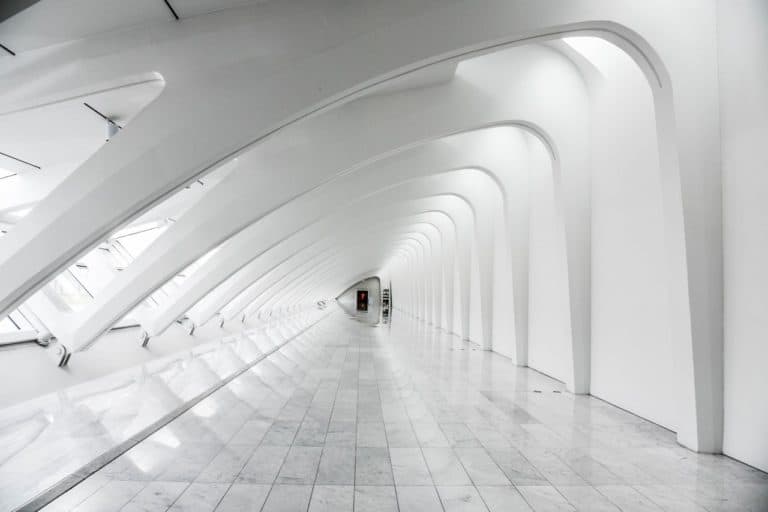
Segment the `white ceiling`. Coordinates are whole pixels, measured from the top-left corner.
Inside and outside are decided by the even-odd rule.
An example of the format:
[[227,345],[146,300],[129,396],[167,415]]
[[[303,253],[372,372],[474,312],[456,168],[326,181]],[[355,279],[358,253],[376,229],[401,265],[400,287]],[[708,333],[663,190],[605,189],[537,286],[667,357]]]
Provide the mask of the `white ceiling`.
[[[11,224],[18,220],[11,212],[26,207],[43,198],[64,178],[106,143],[106,121],[84,106],[85,102],[125,126],[162,91],[163,83],[159,80],[153,80],[79,97],[9,114],[0,115],[0,151],[39,166],[40,170],[23,166],[10,169],[20,174],[0,180],[0,221]],[[3,157],[0,161],[0,176],[5,174],[4,169],[11,167],[12,161]]]
[[[175,21],[163,0],[42,0],[0,23],[0,43],[17,53],[87,37],[93,35],[145,24]],[[267,0],[169,0],[178,15],[183,19],[241,6],[265,3]]]
[[35,164],[43,168],[64,165],[71,163],[78,164],[96,151],[105,141],[105,121],[85,106],[86,102],[121,125],[126,124],[160,93],[163,86],[161,81],[154,80],[81,97],[9,114],[0,115],[0,151]]
[[365,96],[371,96],[379,94],[388,94],[400,92],[407,90],[429,87],[445,83],[451,80],[455,75],[458,63],[454,62],[446,62],[428,66],[406,74],[378,85],[370,89],[366,92]]

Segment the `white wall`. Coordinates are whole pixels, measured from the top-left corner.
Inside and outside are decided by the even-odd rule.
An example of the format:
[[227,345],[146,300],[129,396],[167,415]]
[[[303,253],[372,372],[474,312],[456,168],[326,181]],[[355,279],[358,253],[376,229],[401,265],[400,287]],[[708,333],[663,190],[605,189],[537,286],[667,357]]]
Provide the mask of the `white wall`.
[[570,371],[568,367],[571,360],[571,338],[565,239],[562,223],[555,208],[553,189],[553,178],[551,174],[539,173],[530,176],[530,203],[529,310],[529,366],[558,380],[565,381]]
[[481,300],[480,273],[478,257],[478,244],[473,243],[471,253],[470,276],[469,319],[469,341],[476,344],[481,345],[483,341],[482,323],[482,307]]
[[453,316],[452,333],[459,336],[463,329],[462,322],[461,308],[462,306],[461,301],[462,299],[460,289],[460,283],[459,266],[457,263],[454,267],[454,273],[453,278],[454,282],[453,286],[454,294],[453,306],[454,305],[452,314]]
[[[673,430],[677,424],[677,403],[681,379],[675,368],[682,355],[682,340],[673,343],[668,334],[665,229],[662,205],[661,182],[653,99],[647,80],[629,57],[610,43],[594,38],[570,38],[571,46],[558,46],[578,63],[588,85],[591,138],[591,298],[590,393]],[[549,173],[531,174],[530,204],[530,313],[529,366],[555,378],[565,380],[571,371],[572,351],[567,272],[563,231],[553,194],[553,178]]]
[[502,272],[509,272],[509,265],[504,262],[512,261],[512,253],[507,242],[508,238],[504,232],[508,227],[503,218],[496,220],[494,237],[497,242],[494,246],[494,277],[493,296],[494,318],[492,334],[493,338],[492,350],[516,361],[517,357],[516,350],[515,300],[513,291],[514,283],[511,275],[503,276]]
[[724,361],[724,453],[764,470],[768,470],[768,340],[768,187],[768,155],[765,150],[768,139],[768,3],[763,0],[720,0],[718,12],[719,60],[722,164],[723,172],[725,322]]
[[667,301],[667,279],[661,182],[653,99],[647,80],[634,62],[623,52],[609,43],[595,38],[571,39],[571,44],[596,67],[598,74],[586,75],[590,81],[592,140],[592,320],[590,393],[674,431],[677,425],[676,408],[680,379],[675,370],[675,362],[681,355],[680,340],[671,340],[668,334]]

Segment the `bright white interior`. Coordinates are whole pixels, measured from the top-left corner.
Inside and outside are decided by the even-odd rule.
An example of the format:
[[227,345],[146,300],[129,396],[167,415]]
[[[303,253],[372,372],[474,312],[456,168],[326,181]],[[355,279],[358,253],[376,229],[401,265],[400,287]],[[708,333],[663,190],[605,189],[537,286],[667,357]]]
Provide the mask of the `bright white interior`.
[[[765,1],[684,0],[637,7],[632,1],[574,1],[569,9],[520,1],[296,2],[177,0],[178,22],[161,1],[109,2],[42,0],[0,23],[0,43],[17,54],[0,54],[0,282],[0,406],[8,406],[243,330],[249,319],[276,319],[343,295],[352,282],[391,289],[394,309],[563,382],[570,393],[593,395],[675,432],[680,443],[695,451],[724,454],[768,471],[767,343],[768,255],[766,184],[768,125],[768,12]],[[119,125],[108,132],[107,122],[87,104]]]

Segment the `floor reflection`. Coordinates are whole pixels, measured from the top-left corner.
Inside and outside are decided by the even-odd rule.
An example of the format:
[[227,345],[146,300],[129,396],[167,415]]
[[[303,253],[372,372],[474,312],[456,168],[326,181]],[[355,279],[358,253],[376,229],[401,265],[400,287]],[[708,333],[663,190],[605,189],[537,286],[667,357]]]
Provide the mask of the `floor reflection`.
[[329,316],[171,422],[55,501],[47,510],[132,510],[215,511],[231,510],[351,512],[355,510],[482,511],[490,512],[525,511],[767,511],[768,475],[725,457],[693,453],[677,444],[675,434],[598,399],[566,393],[563,384],[491,352],[476,349],[467,343],[404,315],[383,330],[380,310],[359,312],[329,306]]
[[[238,385],[249,381],[239,373],[250,368],[261,384],[248,386],[248,390],[261,394],[259,403],[268,403],[285,388],[284,381],[295,378],[296,356],[286,342],[297,340],[329,312],[313,308],[275,322],[266,322],[253,329],[179,353],[0,410],[0,510],[15,510],[27,503],[30,510],[38,510],[37,498],[56,492],[57,485],[70,486],[140,439],[208,394],[240,374]],[[243,406],[226,394],[234,392],[225,387],[215,400],[204,400],[172,424],[132,450],[102,474],[115,478],[129,477],[144,481],[156,478],[156,469],[189,449],[187,442],[218,445],[208,450],[214,454],[232,434],[226,427],[238,415],[252,416],[253,411],[245,401]],[[188,424],[187,416],[198,419],[199,426],[191,436],[179,435],[178,430]],[[151,445],[158,436],[164,436],[157,449]],[[279,401],[272,406],[279,409],[283,404]],[[275,374],[274,382],[263,383]],[[93,510],[108,510],[100,505]],[[269,354],[273,356],[268,360],[260,361]]]

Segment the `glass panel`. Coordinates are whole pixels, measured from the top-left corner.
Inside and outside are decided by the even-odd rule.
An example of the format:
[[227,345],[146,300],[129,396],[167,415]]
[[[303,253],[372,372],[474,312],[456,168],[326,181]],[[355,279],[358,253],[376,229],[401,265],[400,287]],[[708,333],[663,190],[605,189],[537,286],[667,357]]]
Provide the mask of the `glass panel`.
[[9,316],[12,322],[16,324],[19,330],[36,330],[23,313],[19,310],[14,310]]
[[70,272],[82,286],[86,288],[90,295],[94,295],[96,291],[94,288],[98,288],[98,284],[89,282],[95,280],[89,279],[91,273],[87,264],[80,262],[68,268]]
[[121,245],[119,241],[111,241],[113,242],[99,248],[100,253],[107,259],[110,266],[117,271],[125,269],[129,264],[132,259],[126,249]]
[[88,291],[90,295],[96,297],[101,291],[105,289],[117,273],[116,266],[113,262],[108,250],[103,250],[103,245],[82,256],[80,260],[69,268],[70,271],[77,279]]
[[86,289],[68,269],[60,274],[42,289],[45,294],[56,306],[62,312],[79,311],[85,307],[93,298]]
[[151,245],[165,230],[166,226],[162,226],[152,225],[155,227],[143,226],[137,226],[130,232],[125,231],[117,233],[114,238],[124,247],[130,257],[135,259]]
[[35,331],[34,327],[30,324],[24,315],[18,310],[14,310],[7,316],[0,319],[0,333],[14,333],[20,331]]
[[19,327],[8,317],[3,317],[5,318],[0,319],[0,333],[6,333],[15,332],[19,331]]

